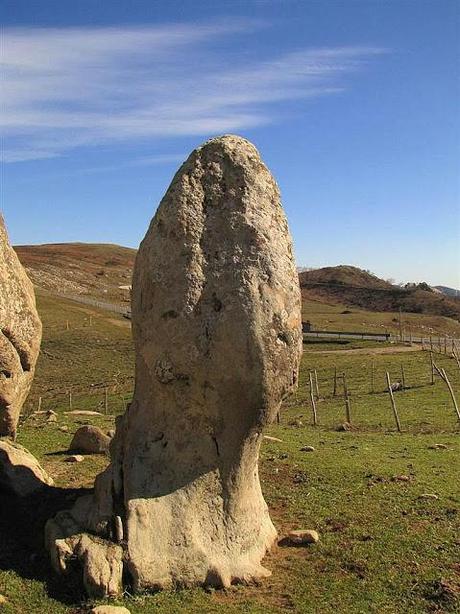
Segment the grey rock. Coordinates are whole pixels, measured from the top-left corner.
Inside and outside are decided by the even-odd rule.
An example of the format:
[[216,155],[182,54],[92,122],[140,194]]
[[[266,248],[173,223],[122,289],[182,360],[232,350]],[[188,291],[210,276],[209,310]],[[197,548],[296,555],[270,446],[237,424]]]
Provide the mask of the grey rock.
[[90,425],[80,426],[75,433],[68,449],[85,454],[99,454],[108,452],[111,438],[109,437],[98,427]]
[[35,457],[23,447],[18,444],[6,439],[0,439],[0,488],[4,489],[18,496],[27,496],[48,485],[49,486],[53,485],[53,480],[48,476]]
[[[78,526],[100,534],[113,531],[114,516],[120,514],[124,524],[126,565],[136,590],[200,585],[223,586],[260,579],[270,574],[260,562],[277,537],[261,492],[257,464],[264,428],[275,419],[283,399],[296,387],[302,345],[300,291],[289,232],[276,183],[251,143],[233,135],[210,140],[192,153],[175,176],[152,221],[137,255],[133,280],[132,320],[136,357],[135,397],[123,417],[117,420],[115,436],[110,446],[111,464],[96,480],[94,498],[78,512],[72,511]],[[53,556],[59,560],[56,543],[47,542]]]
[[42,326],[36,308],[33,287],[9,242],[3,218],[0,214],[0,436],[16,437],[16,431],[21,409],[28,394],[33,380],[36,361],[38,357],[41,339]]

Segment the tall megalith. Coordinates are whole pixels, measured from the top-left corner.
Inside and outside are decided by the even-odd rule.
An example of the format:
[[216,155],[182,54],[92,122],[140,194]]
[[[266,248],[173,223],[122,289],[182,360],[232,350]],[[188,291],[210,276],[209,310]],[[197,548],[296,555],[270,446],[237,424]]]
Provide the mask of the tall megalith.
[[[46,538],[56,569],[61,570],[81,546],[78,535],[83,528],[105,539],[108,550],[118,541],[125,568],[136,590],[205,584],[222,586],[259,579],[269,573],[260,563],[277,536],[258,482],[258,456],[264,428],[275,418],[283,399],[296,387],[301,348],[301,316],[300,291],[289,232],[276,183],[253,145],[241,137],[228,135],[210,140],[194,151],[176,174],[153,219],[137,254],[133,282],[132,322],[136,356],[135,398],[119,421],[111,448],[111,465],[96,480],[94,497],[79,501],[74,509],[48,522]],[[108,572],[97,590],[107,594],[109,582],[117,584]],[[87,555],[82,562],[88,575]]]
[[20,412],[32,384],[36,361],[38,357],[41,339],[41,324],[36,308],[33,287],[9,241],[3,218],[0,214],[0,436],[8,436],[15,438]]

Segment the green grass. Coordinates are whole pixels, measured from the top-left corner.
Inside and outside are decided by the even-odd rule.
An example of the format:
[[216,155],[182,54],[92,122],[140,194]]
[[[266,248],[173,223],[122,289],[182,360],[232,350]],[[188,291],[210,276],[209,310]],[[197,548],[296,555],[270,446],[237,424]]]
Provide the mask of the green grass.
[[[458,562],[460,507],[458,476],[460,472],[460,447],[458,426],[447,387],[438,379],[431,385],[428,353],[386,346],[396,353],[377,354],[385,345],[354,341],[348,345],[308,344],[302,360],[299,391],[284,404],[280,423],[269,428],[269,434],[282,439],[282,443],[263,442],[260,469],[263,491],[281,538],[290,529],[313,528],[321,532],[320,544],[304,548],[277,546],[264,562],[274,575],[257,587],[238,586],[226,591],[191,590],[134,596],[120,600],[133,614],[168,613],[272,613],[276,612],[382,614],[459,611],[460,578]],[[55,402],[59,423],[47,424],[43,415],[25,420],[17,440],[34,452],[61,488],[48,500],[45,496],[29,505],[19,506],[6,502],[0,518],[0,592],[9,599],[3,610],[9,614],[74,614],[89,610],[80,586],[52,576],[41,541],[44,520],[61,507],[70,505],[78,491],[68,490],[91,486],[95,476],[109,462],[105,456],[89,456],[80,464],[65,463],[65,453],[73,433],[87,417],[65,415],[67,400],[64,393]],[[56,356],[42,356],[36,390],[109,380],[119,369],[127,378],[133,373],[129,325],[108,314],[41,296],[39,304],[45,327],[43,348]],[[340,386],[336,397],[332,396],[334,368],[346,374],[350,392],[353,432],[338,432],[334,429],[346,419]],[[401,363],[404,367],[408,389],[394,394],[404,432],[397,434],[385,382],[386,369],[394,381],[400,378]],[[316,369],[321,397],[317,404],[319,426],[313,428],[309,402],[308,371]],[[454,360],[436,354],[435,360],[446,369],[460,402],[460,372]],[[76,395],[76,404],[94,409],[97,396]],[[107,430],[113,426],[112,415],[87,418]],[[122,412],[117,391],[109,397],[111,413]],[[90,310],[93,314],[92,328],[84,324]],[[423,493],[437,494],[438,499],[420,499]],[[314,452],[300,452],[302,445],[313,445]],[[371,389],[371,364],[374,360],[374,393]],[[435,443],[444,443],[448,449],[429,449]],[[73,322],[68,332],[64,327],[67,319]],[[409,481],[393,479],[404,474]],[[58,430],[66,424],[69,433]]]
[[[303,299],[302,304],[302,316],[304,320],[310,320],[314,328],[318,330],[385,332],[399,334],[399,312],[374,312],[339,304],[328,304],[320,301]],[[456,320],[442,316],[438,316],[403,312],[401,317],[405,336],[411,331],[414,336],[447,335],[453,337],[460,338],[460,323]]]

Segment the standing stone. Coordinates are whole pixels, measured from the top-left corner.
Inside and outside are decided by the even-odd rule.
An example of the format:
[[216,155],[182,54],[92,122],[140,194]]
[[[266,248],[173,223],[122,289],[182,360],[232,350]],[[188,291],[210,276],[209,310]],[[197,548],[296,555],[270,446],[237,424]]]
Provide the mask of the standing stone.
[[0,214],[0,436],[8,436],[15,438],[20,412],[31,386],[41,341],[41,323],[36,310],[33,287],[9,242],[3,219]]
[[[276,183],[252,144],[236,135],[212,139],[194,151],[180,168],[159,207],[138,252],[134,271],[132,316],[136,358],[135,398],[118,424],[111,446],[111,465],[96,480],[94,497],[79,502],[69,515],[48,522],[48,536],[60,534],[61,556],[63,540],[72,549],[69,528],[73,523],[104,536],[108,545],[116,541],[114,525],[117,517],[123,523],[125,568],[136,590],[199,585],[228,586],[234,582],[250,582],[270,574],[260,562],[277,537],[261,492],[258,474],[258,456],[264,428],[275,419],[282,400],[296,387],[302,343],[300,293],[291,240]],[[47,539],[53,557],[54,543]]]

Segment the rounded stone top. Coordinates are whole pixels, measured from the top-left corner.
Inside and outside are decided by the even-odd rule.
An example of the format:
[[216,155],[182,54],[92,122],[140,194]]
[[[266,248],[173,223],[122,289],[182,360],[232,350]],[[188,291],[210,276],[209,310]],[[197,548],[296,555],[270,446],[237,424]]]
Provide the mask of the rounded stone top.
[[255,154],[259,157],[259,152],[253,143],[241,136],[232,134],[227,134],[215,137],[208,140],[195,150],[202,152],[207,149],[221,149],[229,153],[234,152],[238,152],[240,153],[245,152],[249,154]]

